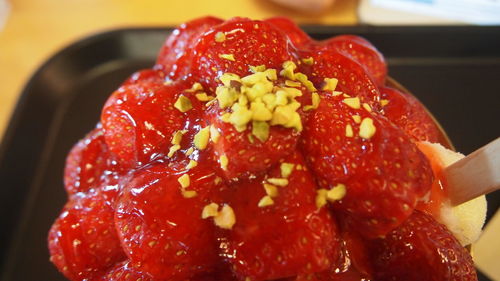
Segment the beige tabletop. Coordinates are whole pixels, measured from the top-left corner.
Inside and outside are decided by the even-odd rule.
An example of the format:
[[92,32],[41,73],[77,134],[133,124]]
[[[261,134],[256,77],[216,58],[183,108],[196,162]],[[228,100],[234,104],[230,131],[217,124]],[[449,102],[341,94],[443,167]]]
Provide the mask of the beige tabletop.
[[[358,0],[337,0],[334,6],[320,15],[309,16],[297,13],[270,3],[266,0],[191,0],[187,1],[159,0],[10,0],[11,9],[6,24],[0,32],[0,135],[1,137],[22,89],[32,73],[53,54],[76,40],[94,33],[121,27],[154,26],[167,26],[176,25],[189,19],[204,15],[211,15],[227,18],[238,15],[257,19],[280,15],[290,17],[300,23],[310,23],[348,25],[357,24],[356,10]],[[500,260],[500,250],[491,250],[500,248],[497,237],[500,229],[500,219],[497,214],[495,224],[490,224],[488,232],[478,244],[475,251],[476,261],[480,263],[480,268],[489,272],[500,281],[500,271],[496,261]]]

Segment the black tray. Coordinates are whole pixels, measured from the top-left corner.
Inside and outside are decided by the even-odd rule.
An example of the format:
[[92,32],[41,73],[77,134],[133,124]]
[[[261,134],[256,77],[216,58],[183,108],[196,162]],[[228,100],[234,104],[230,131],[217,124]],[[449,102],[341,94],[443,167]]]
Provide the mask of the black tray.
[[[108,96],[122,81],[134,71],[151,66],[162,43],[171,30],[166,28],[128,29],[107,32],[84,39],[62,50],[46,62],[33,76],[23,91],[0,148],[0,225],[1,277],[3,281],[65,280],[48,261],[46,238],[49,227],[58,214],[66,199],[62,183],[62,174],[65,156],[72,145],[87,132],[93,128],[99,117],[101,107]],[[499,115],[500,99],[500,27],[309,27],[305,29],[314,37],[320,39],[343,33],[359,34],[373,42],[387,57],[390,65],[390,75],[403,84],[422,100],[442,124],[459,151],[469,153],[500,135]],[[499,199],[490,197],[489,215],[499,208]]]

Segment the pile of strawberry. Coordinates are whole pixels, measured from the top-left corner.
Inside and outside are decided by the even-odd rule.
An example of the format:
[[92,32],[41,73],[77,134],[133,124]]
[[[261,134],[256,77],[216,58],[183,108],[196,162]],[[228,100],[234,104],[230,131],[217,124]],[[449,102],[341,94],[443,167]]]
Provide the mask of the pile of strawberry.
[[[104,106],[100,124],[73,148],[67,158],[64,181],[69,200],[49,232],[50,259],[64,275],[71,280],[343,280],[477,280],[470,256],[445,227],[439,224],[425,208],[417,208],[429,195],[434,177],[428,160],[418,149],[415,143],[422,140],[438,142],[444,138],[430,116],[416,98],[385,85],[387,66],[382,55],[367,40],[347,34],[322,41],[313,40],[288,19],[276,18],[260,21],[238,18],[226,21],[207,16],[181,25],[165,42],[154,68],[135,73],[112,94]],[[302,93],[288,101],[294,112],[280,116],[276,108],[271,121],[255,121],[266,114],[252,115],[253,121],[241,121],[247,111],[227,117],[240,109],[222,106],[231,91],[243,92],[254,73],[262,73],[266,83],[275,83],[268,91],[283,89],[288,93]],[[239,107],[249,102],[241,94],[237,100]],[[293,113],[294,122],[279,121],[279,117],[288,118]]]

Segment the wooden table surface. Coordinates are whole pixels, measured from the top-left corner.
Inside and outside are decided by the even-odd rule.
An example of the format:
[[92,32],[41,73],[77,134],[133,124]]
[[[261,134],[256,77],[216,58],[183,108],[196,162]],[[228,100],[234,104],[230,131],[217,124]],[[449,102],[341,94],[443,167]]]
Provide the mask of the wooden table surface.
[[[357,23],[356,10],[358,0],[338,0],[332,8],[320,15],[308,16],[274,5],[265,0],[192,0],[188,1],[148,0],[10,0],[11,10],[5,26],[0,32],[0,140],[22,88],[33,72],[54,53],[76,40],[94,33],[121,27],[156,26],[172,26],[202,15],[211,15],[227,18],[238,15],[257,19],[280,15],[290,17],[300,23],[307,23],[353,25]],[[487,234],[478,244],[474,254],[482,269],[489,271],[491,275],[500,278],[500,273],[496,264],[499,251],[491,251],[491,245],[497,249],[499,240],[495,238],[500,229],[500,219],[497,215]]]
[[286,15],[301,23],[310,23],[352,25],[357,23],[356,14],[356,1],[350,0],[340,0],[329,10],[318,16],[303,15],[270,3],[266,0],[214,0],[210,1],[202,0],[171,1],[165,0],[8,0],[11,6],[11,10],[4,28],[0,33],[0,136],[2,136],[20,92],[32,73],[46,60],[54,53],[72,42],[88,35],[106,30],[123,27],[152,26],[171,26],[199,16],[212,15],[227,18],[238,15],[257,19],[280,15]]

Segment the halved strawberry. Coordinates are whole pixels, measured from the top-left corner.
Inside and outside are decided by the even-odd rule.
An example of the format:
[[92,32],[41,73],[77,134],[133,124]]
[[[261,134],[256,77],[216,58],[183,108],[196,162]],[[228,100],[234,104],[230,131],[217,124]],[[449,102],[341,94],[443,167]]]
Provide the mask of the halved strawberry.
[[201,36],[197,44],[193,47],[196,53],[192,67],[193,76],[213,92],[218,84],[217,78],[224,73],[233,73],[242,76],[250,74],[250,66],[255,66],[264,65],[268,68],[279,69],[284,61],[292,60],[292,55],[290,51],[290,43],[287,37],[279,30],[269,23],[261,21],[256,21],[244,18],[233,18],[213,28],[208,32]]
[[318,50],[302,54],[303,57],[313,57],[313,64],[310,66],[304,64],[300,67],[317,86],[317,88],[321,89],[320,85],[324,84],[324,78],[334,78],[338,79],[338,84],[336,90],[354,97],[359,97],[361,101],[369,104],[374,111],[380,110],[380,94],[376,82],[366,71],[362,66],[345,55],[330,49]]
[[[293,276],[298,274],[322,271],[333,265],[339,253],[339,243],[336,224],[334,219],[325,208],[318,208],[315,203],[316,189],[312,176],[306,169],[304,160],[299,153],[295,152],[282,161],[292,168],[289,176],[285,178],[281,170],[281,163],[272,169],[266,176],[238,183],[237,186],[231,187],[223,195],[223,201],[234,209],[236,223],[231,230],[222,230],[221,247],[221,254],[232,266],[233,271],[240,277],[252,280],[269,280]],[[279,182],[275,182],[272,178],[280,178],[287,181],[287,185],[280,186]],[[265,190],[264,183],[274,186]],[[274,202],[269,205],[263,202],[269,203],[269,198]]]
[[191,62],[193,56],[192,47],[201,36],[212,27],[224,22],[220,19],[215,17],[207,16],[192,20],[182,24],[176,29],[172,33],[167,39],[161,49],[157,59],[157,65],[155,68],[162,71],[171,79],[178,79],[189,74],[190,70]]
[[302,48],[306,46],[312,42],[312,40],[296,23],[285,17],[273,17],[265,20],[264,21],[271,24],[275,26],[283,32],[291,41],[297,48]]
[[[191,88],[192,84],[187,81],[178,82],[167,85],[153,83],[149,81],[140,82],[123,86],[113,93],[104,106],[101,117],[105,135],[105,140],[110,150],[118,156],[121,165],[132,168],[143,165],[157,158],[167,155],[171,146],[172,135],[177,131],[195,125],[200,113],[201,103],[193,97],[193,93],[184,93],[184,90]],[[193,108],[183,113],[174,106],[177,100],[182,95],[189,99]]]
[[149,274],[142,272],[138,270],[127,260],[117,264],[110,270],[105,274],[95,281],[155,281]]
[[422,104],[413,96],[407,93],[403,93],[393,88],[387,87],[381,87],[381,102],[384,104],[383,109],[384,115],[397,126],[403,130],[416,141],[426,141],[443,144],[444,146],[449,147],[449,143],[445,139],[436,123]]
[[416,211],[400,226],[391,232],[383,239],[374,240],[371,255],[375,267],[376,281],[397,280],[418,281],[422,280],[435,281],[449,280],[464,281],[476,281],[477,277],[471,256],[467,251],[448,230],[445,226],[438,223],[430,215]]
[[82,193],[75,194],[64,208],[62,213],[52,226],[49,233],[49,248],[52,261],[65,276],[71,280],[88,280],[101,275],[110,267],[126,258],[125,254],[122,249],[115,228],[113,219],[114,211],[111,200],[108,199],[100,189],[93,189],[86,194]]
[[340,35],[324,41],[319,42],[320,49],[331,49],[343,54],[356,62],[366,70],[377,83],[380,86],[384,85],[387,74],[387,65],[383,56],[370,42],[363,38],[355,35]]
[[209,193],[222,187],[215,174],[208,164],[196,166],[190,170],[184,170],[185,163],[177,163],[173,169],[163,163],[159,162],[136,172],[135,176],[126,184],[117,204],[115,219],[116,226],[124,249],[132,263],[136,265],[137,269],[150,274],[157,280],[183,280],[204,272],[210,272],[217,263],[217,246],[213,232],[214,225],[210,222],[201,218],[203,208],[208,202]]
[[349,98],[342,95],[335,96],[324,94],[318,109],[314,111],[305,127],[302,143],[304,152],[320,186],[328,188],[343,184],[346,190],[345,196],[333,204],[336,209],[347,214],[346,220],[363,236],[372,238],[383,235],[396,227],[410,215],[418,200],[430,191],[433,176],[428,161],[406,134],[382,116],[370,113],[359,105],[356,98]]
[[110,154],[104,139],[103,130],[99,124],[98,127],[92,131],[84,138],[74,145],[67,157],[64,173],[64,181],[67,192],[71,195],[78,192],[85,192],[94,187],[98,187],[107,178],[109,173],[121,170],[114,159],[114,156]]

